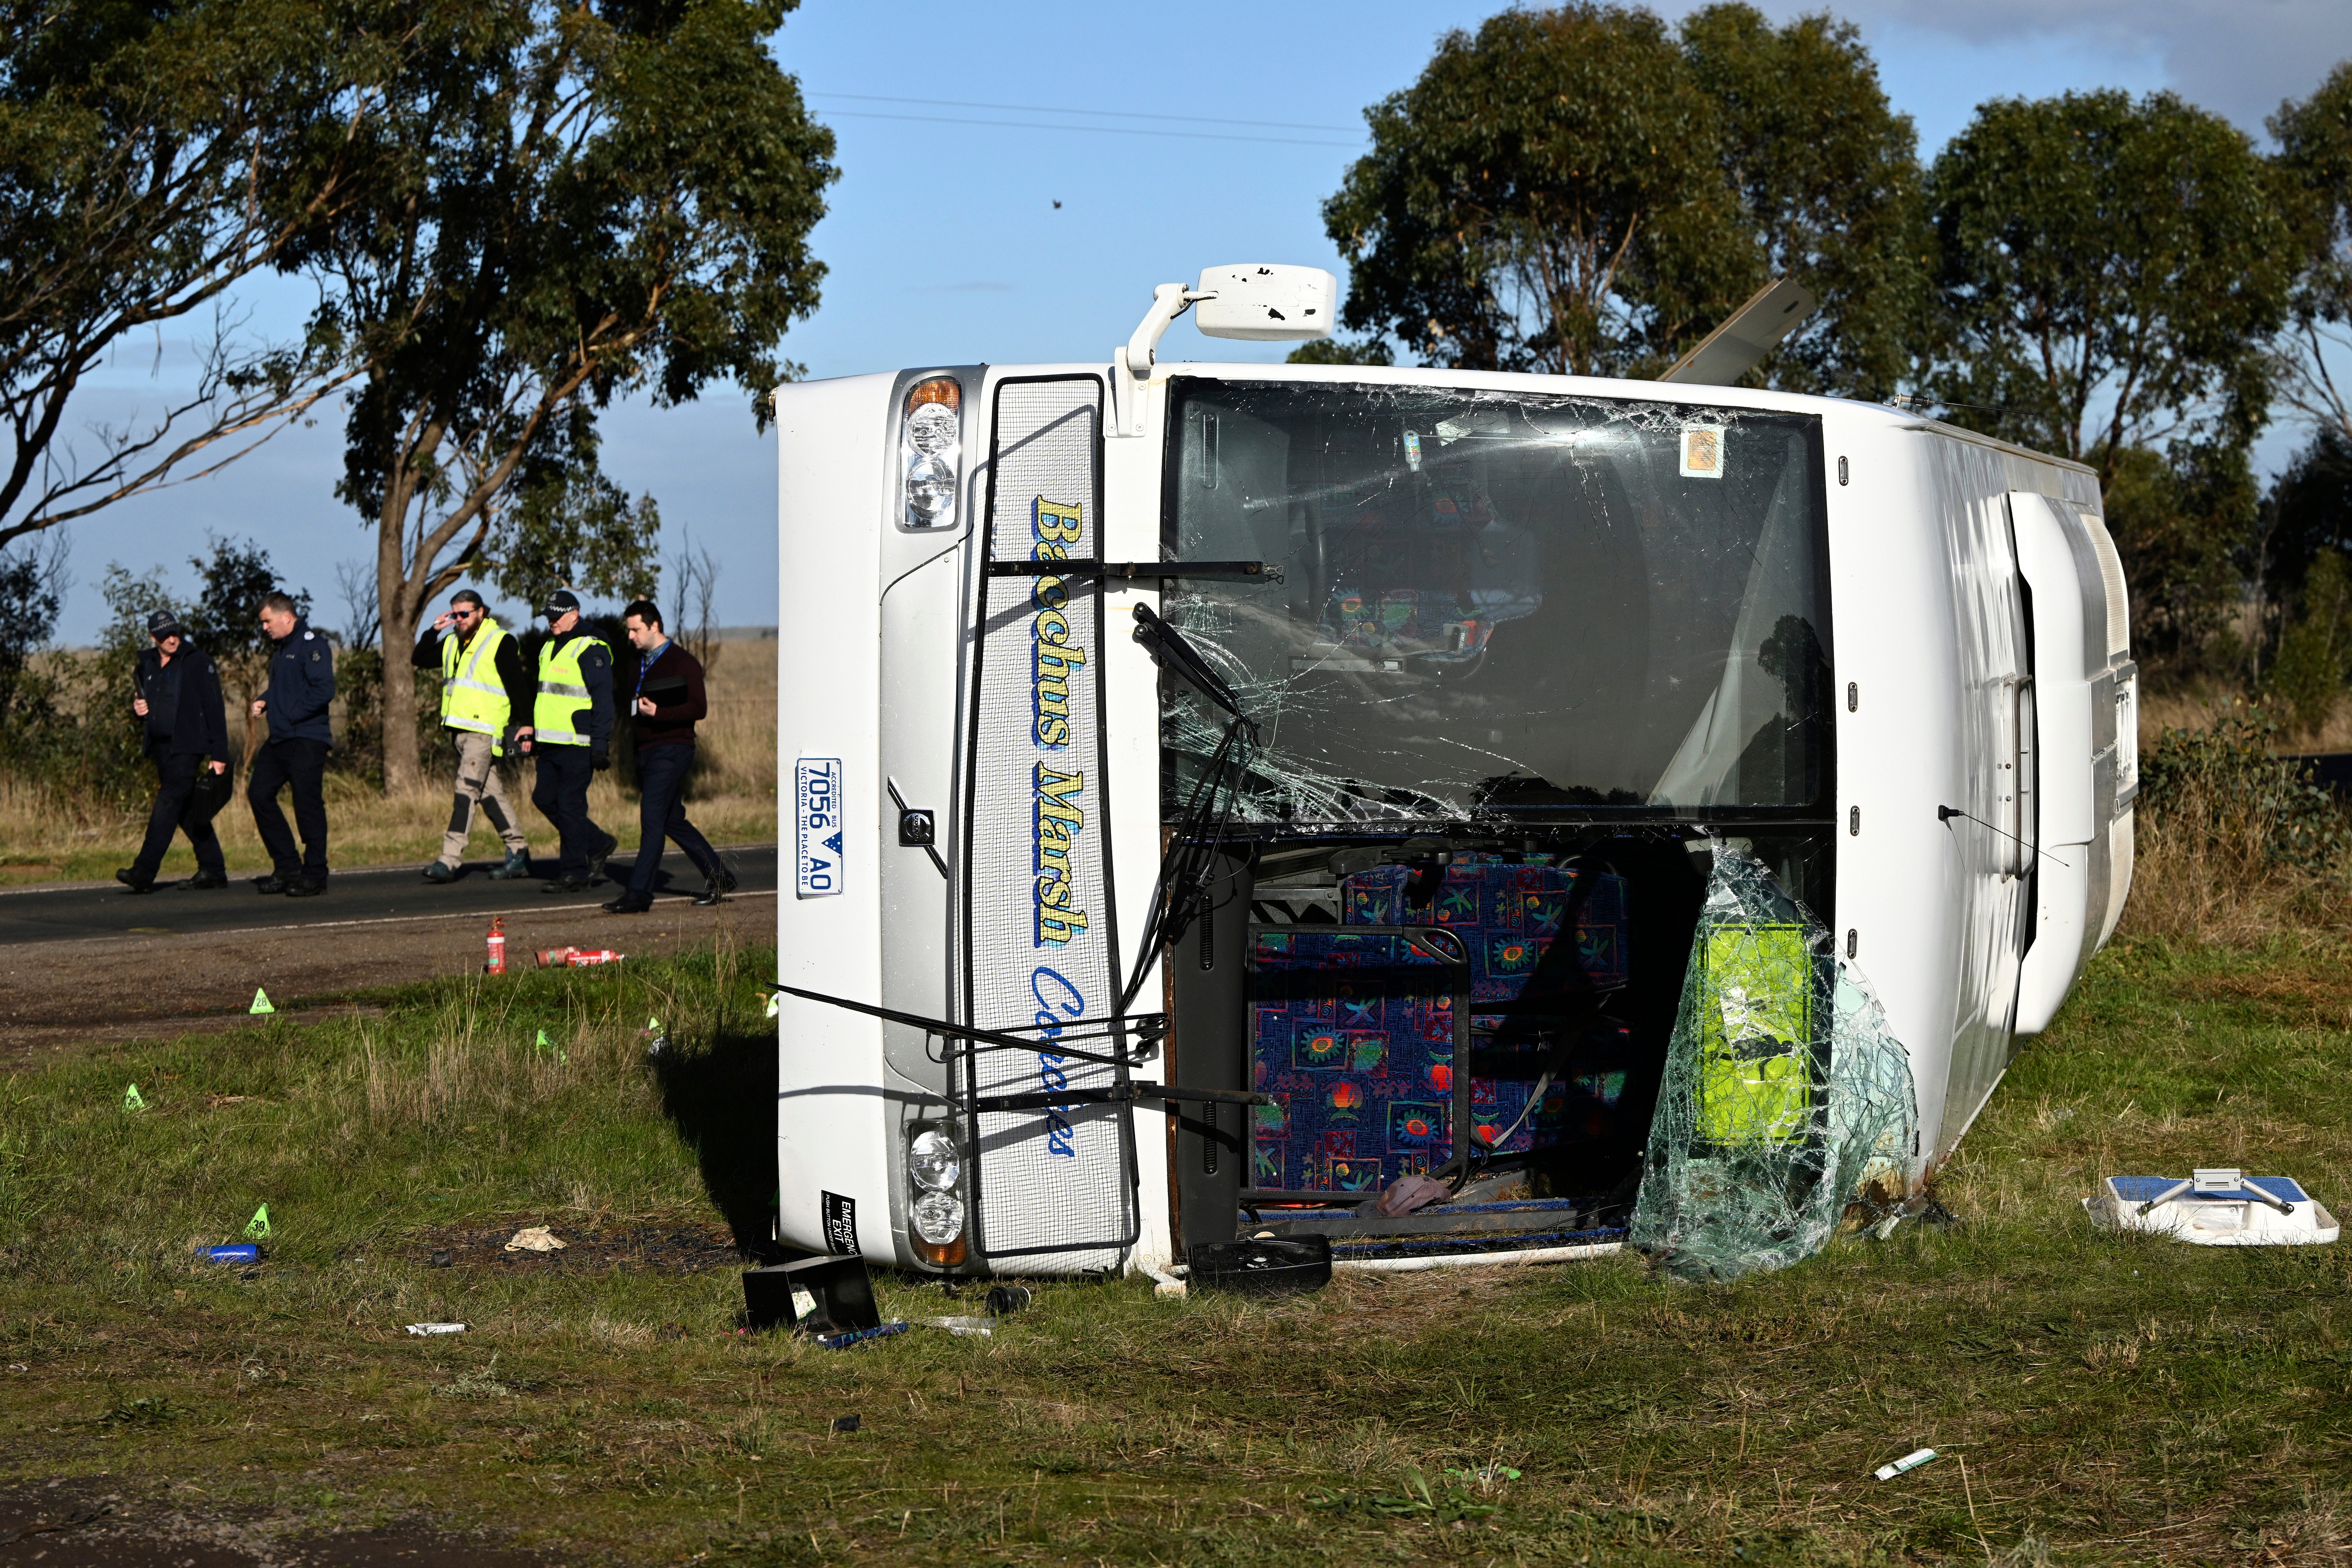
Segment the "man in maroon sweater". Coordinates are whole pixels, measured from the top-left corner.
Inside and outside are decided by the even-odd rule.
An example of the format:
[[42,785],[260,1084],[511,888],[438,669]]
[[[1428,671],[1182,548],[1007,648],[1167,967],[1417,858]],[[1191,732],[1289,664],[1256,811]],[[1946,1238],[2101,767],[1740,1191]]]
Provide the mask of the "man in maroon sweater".
[[707,879],[704,891],[691,901],[698,907],[716,905],[737,883],[703,835],[686,818],[683,789],[695,758],[695,723],[708,714],[703,667],[682,647],[667,637],[656,605],[642,599],[625,606],[623,625],[637,656],[634,673],[624,659],[614,670],[615,697],[625,699],[635,738],[635,761],[641,795],[641,836],[636,858],[623,895],[603,906],[614,913],[641,913],[650,907],[665,839],[675,841]]

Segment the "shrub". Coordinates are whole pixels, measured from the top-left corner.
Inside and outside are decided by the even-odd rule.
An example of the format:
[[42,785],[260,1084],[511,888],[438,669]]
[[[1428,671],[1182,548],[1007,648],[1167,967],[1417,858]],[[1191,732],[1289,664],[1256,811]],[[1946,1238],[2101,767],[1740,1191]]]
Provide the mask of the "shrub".
[[2352,828],[2343,806],[2330,792],[2312,782],[2299,766],[2274,754],[2284,727],[2272,710],[2259,704],[2231,712],[2204,731],[2166,728],[2142,758],[2139,813],[2145,830],[2179,848],[2249,872],[2277,865],[2314,873],[2331,870],[2352,843]]

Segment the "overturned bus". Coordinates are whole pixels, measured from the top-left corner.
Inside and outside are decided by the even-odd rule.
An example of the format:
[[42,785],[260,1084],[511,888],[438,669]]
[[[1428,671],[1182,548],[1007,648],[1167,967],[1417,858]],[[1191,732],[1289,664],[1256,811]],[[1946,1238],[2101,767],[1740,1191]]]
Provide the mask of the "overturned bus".
[[[1751,308],[1661,382],[1330,365],[1160,363],[1159,334],[1186,308],[1213,337],[1320,337],[1334,313],[1328,272],[1254,265],[1160,289],[1145,322],[1106,364],[936,365],[780,388],[780,775],[789,782],[793,885],[780,900],[779,1238],[917,1271],[1043,1274],[1163,1269],[1196,1244],[1312,1228],[1341,1256],[1402,1266],[1538,1255],[1627,1234],[1668,1252],[1736,1210],[1761,1245],[1809,1246],[1851,1204],[1899,1214],[2113,929],[2131,883],[2136,689],[2122,578],[2090,470],[1888,407],[1728,386],[1779,338]],[[1411,1175],[1444,1201],[1382,1215],[1365,1202]]]

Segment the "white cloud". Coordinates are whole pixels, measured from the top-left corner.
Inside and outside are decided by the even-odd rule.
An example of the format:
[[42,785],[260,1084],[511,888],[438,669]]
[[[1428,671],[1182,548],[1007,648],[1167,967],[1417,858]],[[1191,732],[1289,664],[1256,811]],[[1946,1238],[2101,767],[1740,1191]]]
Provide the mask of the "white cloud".
[[[2352,6],[2342,0],[1976,0],[1959,6],[1935,0],[1850,0],[1836,8],[1871,31],[1876,22],[1978,44],[2027,44],[2038,40],[2159,63],[2168,84],[2184,98],[2225,115],[2257,137],[2283,100],[2306,96],[2336,63],[2352,56]],[[2011,91],[1997,79],[1978,83],[1981,98]]]

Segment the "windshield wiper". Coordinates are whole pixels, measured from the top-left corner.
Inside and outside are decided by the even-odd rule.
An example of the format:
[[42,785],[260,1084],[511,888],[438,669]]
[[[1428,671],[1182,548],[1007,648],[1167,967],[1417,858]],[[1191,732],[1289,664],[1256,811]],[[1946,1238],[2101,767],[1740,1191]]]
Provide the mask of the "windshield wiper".
[[1132,610],[1137,626],[1132,638],[1148,651],[1160,668],[1193,687],[1201,695],[1248,729],[1253,743],[1259,738],[1259,729],[1241,709],[1237,696],[1181,634],[1146,605],[1139,603]]

